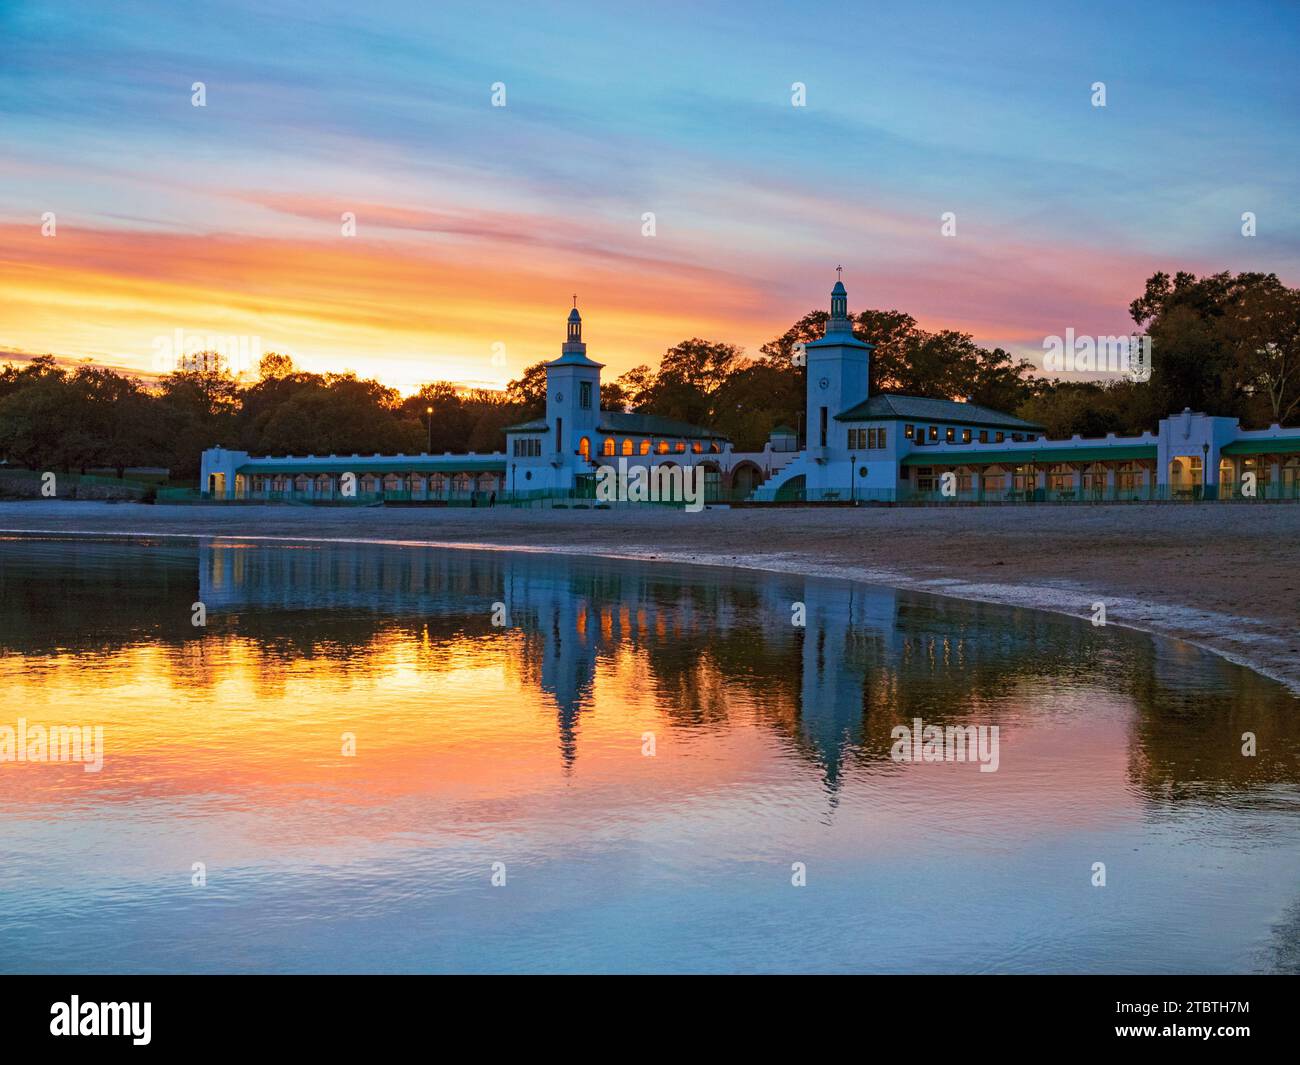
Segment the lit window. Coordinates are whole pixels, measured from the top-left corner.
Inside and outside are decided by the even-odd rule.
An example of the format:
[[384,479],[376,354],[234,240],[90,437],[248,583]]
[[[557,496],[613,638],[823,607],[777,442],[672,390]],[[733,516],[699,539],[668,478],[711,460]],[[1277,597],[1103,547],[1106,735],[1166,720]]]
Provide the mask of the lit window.
[[914,426],[910,424],[905,424],[904,429],[904,438],[910,440],[914,438]]
[[981,430],[979,436],[979,442],[982,444],[987,444],[989,441],[989,434],[987,430]]
[[945,434],[945,443],[951,443],[955,442],[955,429],[952,427],[946,427]]
[[640,442],[639,451],[641,455],[646,455],[650,453],[652,447],[652,443],[648,438]]
[[684,453],[686,450],[686,446],[685,442],[681,441],[677,441],[675,445],[675,451],[679,453]]
[[995,433],[995,442],[1000,443],[1004,442],[1004,434],[1001,430]]
[[669,443],[665,440],[659,440],[656,450],[658,454],[666,454],[669,450]]
[[603,456],[613,456],[616,452],[616,441],[612,438],[605,438],[603,445]]
[[962,434],[962,442],[968,444],[972,442],[972,430],[968,428],[964,428]]
[[579,446],[579,453],[584,460],[590,460],[590,440],[585,436],[580,439]]
[[932,424],[928,429],[928,437],[931,442],[937,442],[938,438],[938,427]]
[[621,453],[625,456],[630,456],[634,454],[634,442],[630,439],[624,439],[622,443],[622,448]]

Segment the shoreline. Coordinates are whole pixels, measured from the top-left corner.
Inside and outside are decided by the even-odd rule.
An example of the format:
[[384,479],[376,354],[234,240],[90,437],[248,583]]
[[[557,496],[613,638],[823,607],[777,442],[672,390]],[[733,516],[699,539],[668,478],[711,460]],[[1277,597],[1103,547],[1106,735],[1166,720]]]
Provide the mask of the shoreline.
[[[1118,526],[1106,545],[1114,564],[1086,584],[1052,566],[1050,558],[1017,555],[1026,536],[1059,536],[1098,546],[1081,533],[1077,508],[996,508],[1001,524],[978,512],[849,510],[709,511],[684,519],[672,512],[616,511],[407,510],[325,511],[316,508],[164,506],[46,501],[34,503],[0,503],[0,535],[242,537],[262,541],[343,542],[584,555],[845,579],[994,605],[1045,610],[1090,623],[1093,602],[1105,602],[1108,624],[1186,642],[1278,682],[1300,696],[1300,534],[1300,507],[1266,508],[1272,517],[1261,523],[1258,508],[1226,508],[1201,523],[1186,521],[1206,508],[1120,505],[1087,508],[1091,512],[1112,510]],[[1231,532],[1248,525],[1231,566],[1211,557],[1209,571],[1190,562],[1189,530],[1207,522]],[[986,552],[1009,552],[1014,558],[990,560],[964,544],[964,554],[933,558],[904,550],[914,533],[924,542],[938,525],[975,542]],[[1131,554],[1127,528],[1164,524],[1165,545],[1148,556]],[[1150,579],[1130,595],[1116,592],[1135,563]],[[978,572],[1011,561],[1020,580]],[[692,529],[690,519],[717,515],[711,529]],[[1255,611],[1241,611],[1246,590],[1255,594]],[[902,542],[884,542],[878,533],[902,531]],[[1239,588],[1242,569],[1253,580],[1248,589]],[[741,541],[763,543],[758,550],[737,547]]]

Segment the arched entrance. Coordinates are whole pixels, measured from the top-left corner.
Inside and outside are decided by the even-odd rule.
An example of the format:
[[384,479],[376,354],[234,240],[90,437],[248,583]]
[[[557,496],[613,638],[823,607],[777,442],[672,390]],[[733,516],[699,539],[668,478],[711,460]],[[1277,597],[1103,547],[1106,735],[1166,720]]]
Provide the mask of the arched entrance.
[[743,500],[748,498],[752,493],[764,480],[762,470],[754,463],[750,461],[742,461],[731,470],[730,479],[730,497],[734,500]]
[[1170,499],[1188,499],[1199,497],[1203,482],[1202,456],[1197,455],[1171,457],[1168,470],[1168,480]]
[[806,492],[806,475],[798,475],[787,480],[778,487],[775,498],[779,502],[801,502],[805,500]]

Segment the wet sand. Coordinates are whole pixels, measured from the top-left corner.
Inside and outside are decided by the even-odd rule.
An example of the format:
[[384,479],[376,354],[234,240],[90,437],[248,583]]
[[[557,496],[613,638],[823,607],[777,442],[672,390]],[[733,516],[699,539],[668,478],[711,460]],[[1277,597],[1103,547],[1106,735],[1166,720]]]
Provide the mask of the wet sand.
[[656,507],[604,511],[410,508],[341,509],[282,506],[162,506],[42,500],[0,503],[0,531],[155,533],[392,540],[539,549],[568,553],[626,556],[851,578],[986,602],[1047,609],[1091,619],[1096,602],[1105,602],[1107,622],[1186,639],[1278,679],[1300,694],[1300,504],[1124,505],[958,508],[712,509],[695,515]]

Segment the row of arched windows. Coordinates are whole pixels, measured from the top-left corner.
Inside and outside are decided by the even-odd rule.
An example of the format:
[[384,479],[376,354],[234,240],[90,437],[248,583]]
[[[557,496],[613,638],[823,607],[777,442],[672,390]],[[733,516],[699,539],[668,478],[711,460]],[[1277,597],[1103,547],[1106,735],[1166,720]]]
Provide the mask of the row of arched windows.
[[[630,438],[624,438],[620,443],[615,437],[603,438],[601,454],[608,457],[620,454],[624,456],[678,453],[685,453],[688,449],[688,444],[684,441],[671,442],[667,440],[653,441],[647,438],[636,441]],[[585,459],[591,459],[591,442],[586,436],[579,439],[578,453]],[[699,454],[704,452],[704,445],[697,440],[689,445],[689,449],[694,453]],[[719,453],[721,448],[715,443],[711,443],[708,448],[709,453]]]
[[[425,477],[418,474],[389,474],[382,476],[365,472],[357,478],[356,487],[359,492],[369,494],[384,491],[407,491],[435,496],[452,493],[485,492],[495,491],[503,487],[501,475],[494,473],[473,474],[461,472],[450,475],[435,473]],[[321,474],[316,476],[296,475],[252,476],[251,487],[254,492],[292,492],[332,497],[340,490],[338,474]]]

